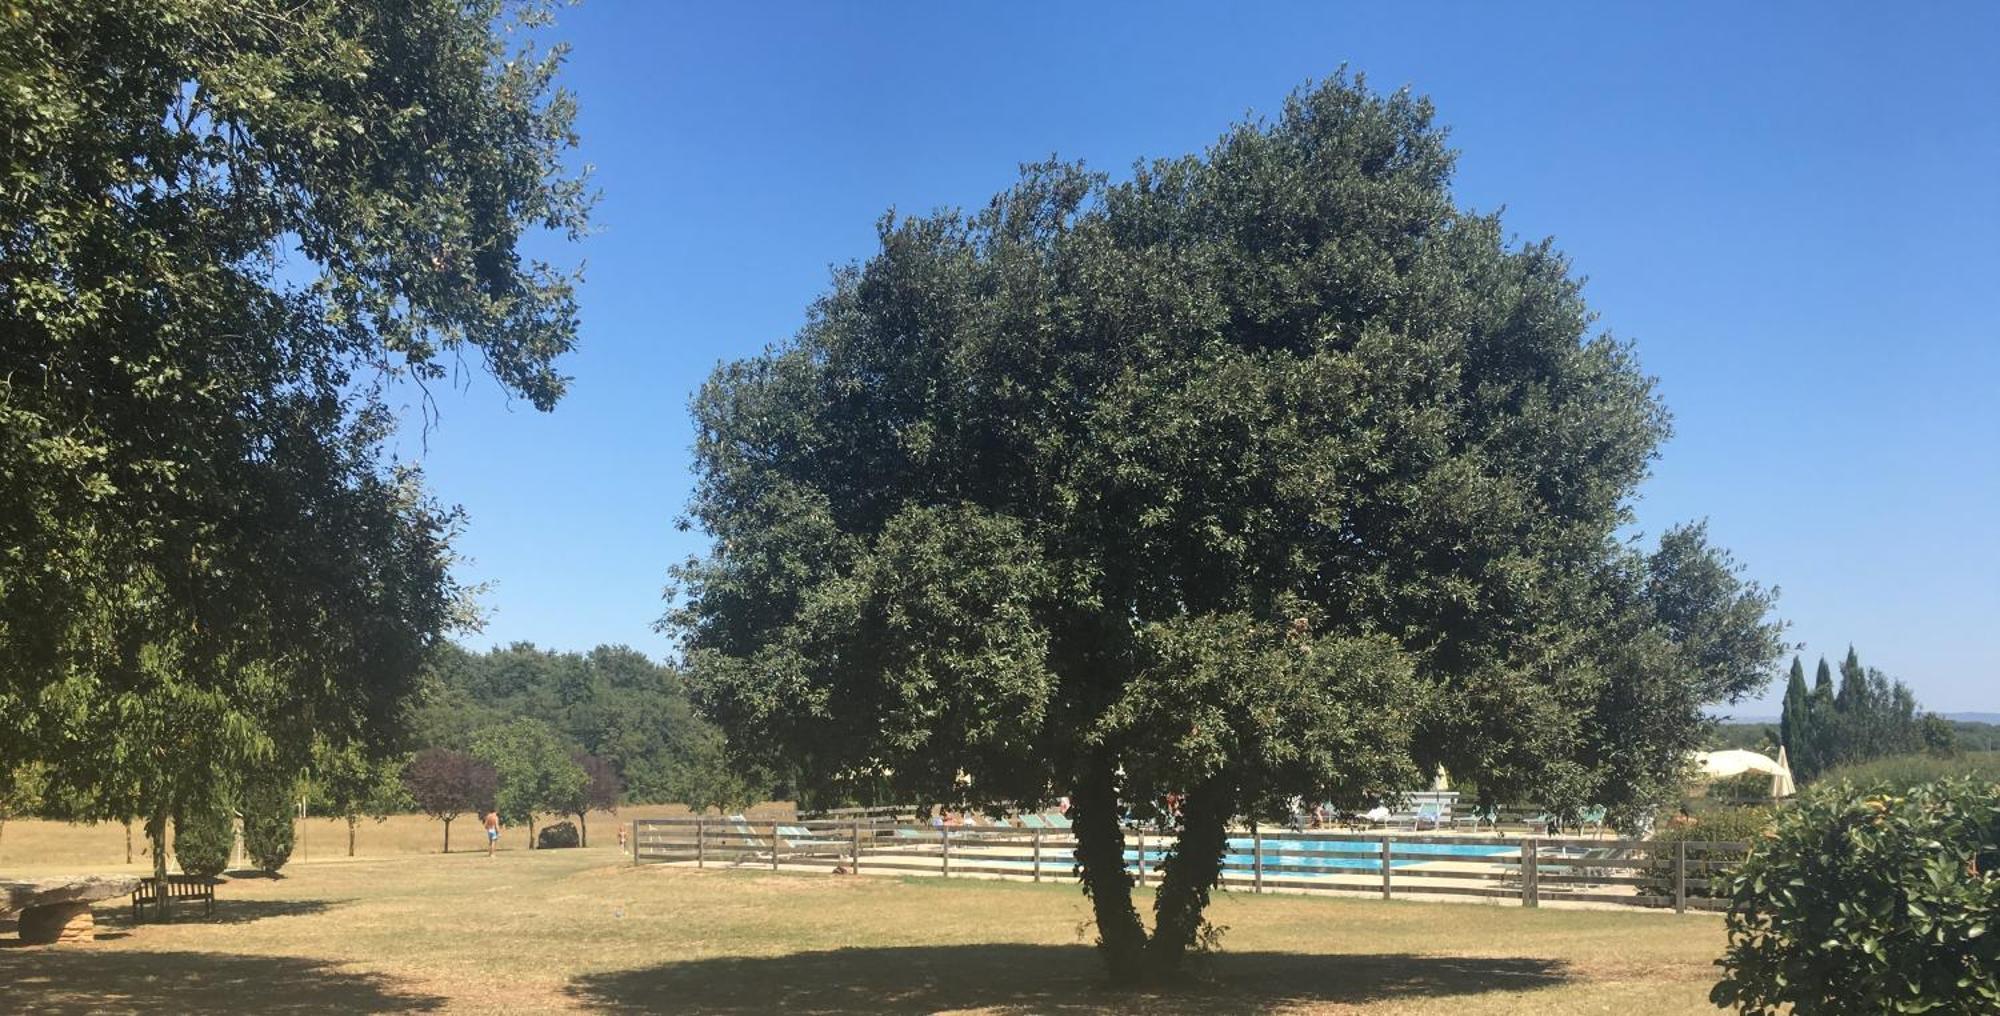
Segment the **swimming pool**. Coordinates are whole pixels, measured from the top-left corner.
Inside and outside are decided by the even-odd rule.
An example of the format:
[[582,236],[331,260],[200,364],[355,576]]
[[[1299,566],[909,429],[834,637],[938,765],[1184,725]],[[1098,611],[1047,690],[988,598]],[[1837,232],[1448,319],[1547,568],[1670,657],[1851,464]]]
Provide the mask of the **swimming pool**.
[[[1381,871],[1380,842],[1372,840],[1332,840],[1265,836],[1262,842],[1263,866],[1266,873],[1282,872],[1290,876],[1324,874],[1377,872]],[[1499,864],[1519,859],[1519,846],[1487,844],[1395,841],[1392,845],[1391,869],[1448,860],[1491,860]],[[1228,838],[1224,862],[1225,876],[1251,878],[1256,868],[1255,842],[1249,837]],[[1144,853],[1147,870],[1155,869],[1164,859],[1167,845],[1156,847],[1149,843]],[[1140,857],[1137,849],[1125,850],[1126,862],[1136,866]]]

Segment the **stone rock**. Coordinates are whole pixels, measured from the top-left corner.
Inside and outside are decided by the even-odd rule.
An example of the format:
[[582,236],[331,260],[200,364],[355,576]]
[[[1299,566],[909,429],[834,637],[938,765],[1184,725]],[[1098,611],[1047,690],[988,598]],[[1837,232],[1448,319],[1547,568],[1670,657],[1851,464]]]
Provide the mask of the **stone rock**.
[[39,879],[20,881],[0,881],[0,913],[25,911],[30,908],[62,903],[83,903],[130,895],[137,890],[140,880],[138,876],[54,876]]
[[19,912],[18,933],[23,943],[50,944],[94,941],[94,920],[90,908],[90,902],[133,894],[141,881],[136,876],[59,876],[33,880],[0,883],[0,912]]
[[65,902],[27,908],[21,913],[18,926],[19,939],[25,944],[63,944],[94,941],[94,920],[89,902]]

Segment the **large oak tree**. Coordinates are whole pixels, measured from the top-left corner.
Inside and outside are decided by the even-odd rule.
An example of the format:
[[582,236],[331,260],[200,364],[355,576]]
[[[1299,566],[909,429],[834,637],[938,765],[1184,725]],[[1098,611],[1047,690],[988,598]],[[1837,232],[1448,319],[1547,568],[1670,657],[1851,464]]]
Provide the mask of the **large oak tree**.
[[[1761,687],[1779,648],[1768,598],[1693,526],[1671,530],[1650,553],[1621,539],[1634,493],[1669,426],[1630,346],[1597,333],[1566,262],[1548,243],[1511,244],[1497,218],[1456,208],[1448,186],[1454,159],[1426,101],[1340,78],[1294,94],[1276,121],[1240,124],[1202,155],[1145,163],[1120,183],[1064,163],[1036,165],[981,211],[882,220],[878,253],[837,275],[791,342],[719,369],[695,400],[699,481],[690,520],[713,536],[712,552],[678,567],[679,597],[663,623],[683,635],[697,698],[742,750],[828,794],[887,779],[903,795],[959,807],[1072,799],[1080,872],[1112,974],[1123,980],[1174,967],[1198,941],[1233,817],[1275,817],[1293,794],[1359,808],[1418,785],[1441,763],[1491,797],[1644,811],[1698,743],[1703,704]],[[1133,908],[1120,808],[1147,819],[1167,792],[1185,794],[1149,930]]]

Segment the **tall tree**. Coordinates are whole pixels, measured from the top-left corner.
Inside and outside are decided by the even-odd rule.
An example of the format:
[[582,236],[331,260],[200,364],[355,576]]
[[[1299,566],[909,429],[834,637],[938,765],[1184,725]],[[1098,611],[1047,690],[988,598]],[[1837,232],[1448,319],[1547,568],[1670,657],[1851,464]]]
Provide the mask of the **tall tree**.
[[1795,655],[1791,665],[1780,716],[1780,741],[1787,750],[1789,762],[1795,774],[1802,780],[1810,779],[1818,773],[1816,736],[1813,729],[1809,692],[1801,659]]
[[562,53],[531,41],[548,5],[507,0],[22,0],[0,23],[0,365],[0,730],[0,767],[40,758],[55,784],[101,817],[143,816],[154,833],[221,768],[268,764],[282,744],[375,737],[391,728],[430,644],[464,615],[447,548],[457,515],[426,498],[418,475],[383,454],[397,402],[475,358],[509,391],[546,410],[565,388],[554,363],[575,340],[572,278],[517,251],[528,230],[579,234],[588,197],[561,159],[573,142],[571,100],[551,84]]
[[[1666,431],[1666,416],[1626,345],[1588,334],[1591,317],[1564,260],[1546,243],[1510,248],[1499,220],[1456,210],[1448,188],[1453,158],[1426,102],[1405,93],[1383,98],[1344,78],[1294,94],[1277,120],[1236,127],[1204,155],[1144,164],[1120,184],[1070,164],[1039,164],[979,213],[882,220],[877,254],[841,272],[788,346],[719,369],[695,401],[699,482],[689,513],[713,538],[711,554],[677,568],[678,598],[664,624],[682,635],[699,704],[726,725],[735,750],[820,792],[886,784],[908,797],[960,807],[1071,798],[1080,868],[1110,972],[1125,981],[1175,967],[1197,940],[1232,816],[1275,817],[1292,794],[1365,808],[1444,764],[1494,795],[1639,810],[1700,742],[1703,704],[1762,686],[1780,649],[1766,591],[1744,581],[1698,526],[1670,530],[1650,555],[1621,543],[1629,499]],[[1155,815],[1166,792],[1184,794],[1149,933],[1134,910],[1119,814]]]

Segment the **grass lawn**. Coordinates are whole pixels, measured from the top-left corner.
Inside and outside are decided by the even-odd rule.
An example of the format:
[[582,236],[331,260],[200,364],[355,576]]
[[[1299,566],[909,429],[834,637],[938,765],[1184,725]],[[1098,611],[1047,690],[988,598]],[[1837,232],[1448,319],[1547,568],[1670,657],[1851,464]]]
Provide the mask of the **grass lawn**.
[[852,877],[628,866],[610,849],[439,855],[313,863],[280,880],[244,878],[223,885],[212,920],[132,927],[121,908],[99,907],[99,943],[65,948],[15,946],[0,948],[0,1008],[21,1012],[347,1012],[369,1010],[841,1013],[968,1011],[1003,1013],[1220,1012],[1475,1014],[1615,1013],[1625,1016],[1716,1012],[1704,1000],[1723,939],[1719,920],[1706,916],[1229,894],[1219,896],[1211,916],[1230,930],[1196,982],[1165,994],[1134,996],[1102,988],[1088,939],[1087,905],[1075,887],[957,879]]

